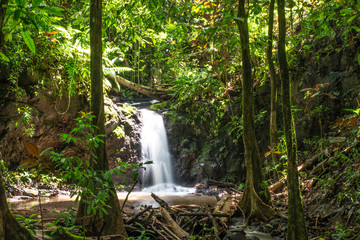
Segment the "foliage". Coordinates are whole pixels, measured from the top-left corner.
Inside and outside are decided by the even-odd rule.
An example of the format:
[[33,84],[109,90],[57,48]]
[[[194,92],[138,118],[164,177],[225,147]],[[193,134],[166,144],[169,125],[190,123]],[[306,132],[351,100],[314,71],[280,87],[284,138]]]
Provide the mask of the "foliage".
[[[138,168],[142,168],[144,164],[131,164],[120,162],[118,166],[108,171],[97,171],[93,169],[89,161],[76,155],[72,155],[71,152],[63,152],[59,153],[51,151],[50,156],[63,177],[68,183],[72,183],[70,187],[72,190],[70,196],[75,198],[75,204],[79,202],[80,198],[84,198],[88,206],[87,211],[88,214],[97,214],[101,217],[108,214],[111,209],[106,203],[110,196],[116,194],[110,184],[113,176],[118,176],[123,179],[123,182],[128,181],[126,173],[131,169],[132,175],[131,181],[136,182],[138,175]],[[77,123],[76,127],[68,134],[62,134],[61,137],[67,144],[80,142],[84,144],[86,151],[93,152],[91,149],[95,149],[102,140],[101,135],[95,135],[96,126],[91,124],[92,119],[94,116],[88,113],[81,112],[81,116],[76,119]],[[66,227],[74,226],[74,210],[70,207],[67,213],[59,216],[55,223],[59,223],[62,218]]]
[[127,239],[129,240],[147,240],[155,238],[155,232],[151,230],[146,229],[143,225],[137,222],[135,222],[136,225],[140,227],[141,230],[135,230],[135,232],[139,233],[139,235],[135,237],[131,237]]
[[17,215],[16,218],[17,220],[21,220],[24,221],[24,224],[27,229],[28,229],[31,234],[36,235],[36,226],[34,224],[40,221],[39,219],[35,219],[33,218],[38,217],[38,214],[34,213],[36,214],[31,214],[28,218],[21,215]]

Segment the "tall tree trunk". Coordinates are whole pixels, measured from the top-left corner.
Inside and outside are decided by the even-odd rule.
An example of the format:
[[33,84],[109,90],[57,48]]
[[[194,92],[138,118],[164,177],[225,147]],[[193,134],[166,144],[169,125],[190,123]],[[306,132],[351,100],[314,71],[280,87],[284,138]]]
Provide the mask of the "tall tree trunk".
[[307,235],[300,189],[299,184],[297,166],[297,149],[295,127],[291,109],[291,97],[289,73],[286,55],[285,45],[286,31],[285,6],[285,0],[278,0],[279,36],[278,51],[278,55],[281,77],[281,92],[282,100],[283,120],[286,143],[288,159],[288,167],[287,171],[288,181],[288,218],[287,239],[298,240],[303,240],[308,239]]
[[2,173],[0,170],[0,240],[10,240],[8,239],[15,240],[30,240],[34,239],[33,237],[28,230],[21,226],[13,216],[10,212],[8,207],[5,190],[4,187],[2,175]]
[[[30,239],[28,240],[34,239],[30,232],[20,225],[10,212],[8,206],[3,180],[2,173],[0,169],[0,240],[9,240],[7,239],[17,240]],[[2,30],[4,26],[4,21],[6,13],[6,8],[2,6],[8,4],[8,0],[1,0],[0,3],[0,52],[4,45],[4,35]]]
[[[273,152],[278,142],[277,137],[277,127],[276,123],[277,105],[277,92],[278,78],[272,58],[273,40],[273,30],[274,14],[274,10],[275,0],[271,0],[270,4],[269,13],[268,37],[268,44],[266,54],[270,72],[271,100],[270,126],[270,145],[272,149],[271,157],[274,165],[278,162],[278,156]],[[278,179],[278,175],[275,169],[273,173],[273,177],[276,181]]]
[[2,30],[4,26],[4,22],[7,8],[4,7],[4,5],[7,5],[9,1],[10,0],[0,0],[0,49],[2,49],[4,45],[4,35]]
[[[91,69],[91,110],[94,116],[92,124],[98,126],[94,135],[105,134],[104,98],[103,89],[102,58],[102,0],[91,0],[90,11],[90,36],[91,58],[90,71]],[[125,238],[126,232],[123,224],[123,220],[119,202],[112,181],[108,185],[113,191],[115,195],[110,194],[110,199],[105,203],[111,207],[111,209],[106,216],[100,217],[100,214],[90,215],[87,212],[86,196],[81,198],[77,216],[77,223],[81,225],[90,232],[93,233],[105,235],[114,234],[122,234]],[[99,146],[93,150],[96,157],[94,160],[93,156],[90,161],[94,169],[98,172],[102,172],[109,169],[106,151],[105,140],[103,138],[103,143],[99,143]]]
[[263,183],[264,179],[261,161],[255,134],[255,121],[254,112],[253,89],[252,69],[249,45],[249,36],[247,20],[247,14],[245,10],[245,0],[239,0],[237,25],[240,33],[242,57],[242,100],[243,122],[243,139],[245,151],[245,160],[247,171],[244,193],[239,205],[246,215],[248,219],[252,218],[258,218],[266,220],[272,218],[275,214],[275,212],[271,206],[271,201],[268,187]]

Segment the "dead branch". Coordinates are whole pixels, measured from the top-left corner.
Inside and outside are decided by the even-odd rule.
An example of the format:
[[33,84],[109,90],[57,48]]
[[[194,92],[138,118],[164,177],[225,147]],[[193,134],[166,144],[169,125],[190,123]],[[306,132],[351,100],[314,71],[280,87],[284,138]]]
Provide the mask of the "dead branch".
[[229,182],[222,182],[209,179],[206,181],[208,185],[214,185],[219,187],[232,188],[237,188],[237,185],[233,183]]
[[176,235],[182,239],[186,239],[189,238],[190,235],[185,231],[181,228],[180,227],[172,218],[168,212],[167,212],[165,208],[161,207],[160,208],[160,212],[166,223],[174,232]]
[[151,204],[150,206],[148,206],[140,212],[137,213],[128,220],[127,219],[126,223],[129,224],[133,222],[141,216],[146,212],[150,210],[152,208]]
[[[203,217],[207,216],[207,213],[181,213],[177,216],[192,216]],[[211,215],[214,217],[225,217],[229,218],[230,216],[229,214],[223,213],[212,213]]]
[[209,207],[206,204],[205,206],[205,210],[208,217],[212,223],[213,227],[217,228],[214,231],[215,239],[220,240],[220,237],[218,235],[218,227],[215,220],[210,211]]
[[151,195],[153,198],[160,206],[168,211],[170,211],[172,214],[172,210],[169,206],[168,203],[163,200],[155,194],[153,193],[151,193]]

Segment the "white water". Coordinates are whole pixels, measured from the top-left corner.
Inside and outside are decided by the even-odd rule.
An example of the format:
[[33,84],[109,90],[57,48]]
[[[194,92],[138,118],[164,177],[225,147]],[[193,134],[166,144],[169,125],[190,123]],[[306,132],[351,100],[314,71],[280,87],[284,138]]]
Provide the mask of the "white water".
[[174,183],[174,179],[172,171],[172,167],[171,158],[168,148],[166,129],[165,129],[162,116],[153,111],[142,108],[141,113],[143,125],[141,133],[142,158],[142,162],[152,161],[154,163],[145,165],[146,169],[143,173],[142,178],[143,186],[156,186],[156,190],[161,191],[165,189],[171,188],[172,184]]
[[176,185],[174,181],[173,170],[171,155],[169,150],[166,131],[163,120],[162,115],[150,110],[143,109],[140,110],[142,118],[143,125],[141,133],[142,158],[142,162],[152,161],[154,163],[145,165],[146,169],[142,174],[143,189],[142,192],[153,192],[165,195],[169,193],[173,194],[176,193],[181,194],[193,192],[192,188],[183,187]]

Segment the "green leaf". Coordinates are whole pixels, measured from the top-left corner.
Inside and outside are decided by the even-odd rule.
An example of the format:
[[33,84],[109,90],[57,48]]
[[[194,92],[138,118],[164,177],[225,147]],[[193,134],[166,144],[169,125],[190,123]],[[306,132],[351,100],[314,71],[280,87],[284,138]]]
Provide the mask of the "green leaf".
[[88,205],[87,210],[87,214],[90,214],[91,212],[91,205]]
[[6,55],[1,52],[0,53],[0,58],[5,61],[8,62],[10,62],[10,60]]
[[359,53],[357,59],[359,64],[360,66],[360,55]]
[[352,26],[352,28],[356,30],[358,32],[360,32],[360,28],[356,26]]
[[25,5],[26,1],[24,0],[16,0],[16,4],[20,7],[25,7]]
[[347,21],[347,23],[351,23],[356,17],[359,17],[357,15],[350,17]]
[[34,8],[38,7],[43,0],[33,0],[32,3],[32,7]]
[[33,40],[30,35],[29,31],[23,31],[22,29],[21,33],[25,43],[31,51],[35,54],[36,54],[36,50],[34,41]]
[[59,7],[44,7],[44,11],[45,10],[49,13],[51,13],[55,15],[62,16],[63,16],[62,11],[64,11],[64,9]]

